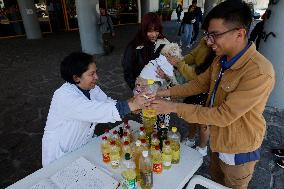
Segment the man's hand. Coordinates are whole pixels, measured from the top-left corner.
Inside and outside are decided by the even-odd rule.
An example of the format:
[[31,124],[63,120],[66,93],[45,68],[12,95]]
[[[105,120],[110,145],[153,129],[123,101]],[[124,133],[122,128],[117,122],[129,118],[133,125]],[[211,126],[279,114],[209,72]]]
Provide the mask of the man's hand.
[[145,91],[144,93],[139,94],[134,96],[134,97],[129,100],[128,99],[128,104],[131,111],[134,111],[142,109],[149,106],[151,102],[155,98],[154,95],[148,94],[146,95]]
[[164,100],[153,100],[150,106],[148,107],[157,111],[157,114],[163,114],[172,113],[170,112],[176,113],[176,105],[178,104],[170,101]]

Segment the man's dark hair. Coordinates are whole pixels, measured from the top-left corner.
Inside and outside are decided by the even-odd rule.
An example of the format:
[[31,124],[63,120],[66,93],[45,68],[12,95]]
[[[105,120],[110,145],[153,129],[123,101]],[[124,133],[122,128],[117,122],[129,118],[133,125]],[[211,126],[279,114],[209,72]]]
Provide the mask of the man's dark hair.
[[227,0],[223,2],[214,7],[207,15],[203,23],[202,27],[204,30],[208,30],[209,24],[212,19],[223,19],[225,23],[225,24],[232,25],[239,28],[245,28],[248,32],[252,21],[251,11],[249,7],[246,2],[235,0]]
[[197,4],[197,0],[192,0],[192,4]]
[[60,68],[61,76],[65,81],[70,83],[72,84],[76,84],[74,80],[73,81],[73,76],[75,75],[79,77],[86,71],[87,71],[89,64],[94,63],[94,59],[93,56],[86,53],[80,52],[74,52],[65,57],[61,63]]

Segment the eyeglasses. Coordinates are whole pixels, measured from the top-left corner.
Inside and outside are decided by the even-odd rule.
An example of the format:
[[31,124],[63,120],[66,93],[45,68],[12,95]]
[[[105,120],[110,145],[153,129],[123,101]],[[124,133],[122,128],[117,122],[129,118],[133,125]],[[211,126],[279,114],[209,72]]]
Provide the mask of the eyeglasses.
[[204,32],[205,36],[205,40],[208,42],[209,40],[211,43],[215,43],[216,39],[217,38],[218,38],[225,34],[235,30],[239,30],[241,28],[235,28],[231,29],[221,33],[212,33]]

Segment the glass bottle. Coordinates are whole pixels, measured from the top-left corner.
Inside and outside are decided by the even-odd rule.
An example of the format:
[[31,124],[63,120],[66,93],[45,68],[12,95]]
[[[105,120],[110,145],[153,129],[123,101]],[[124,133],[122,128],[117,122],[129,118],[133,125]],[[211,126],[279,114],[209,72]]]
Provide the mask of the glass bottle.
[[125,153],[124,162],[123,160],[124,170],[122,171],[122,175],[124,179],[122,186],[123,189],[135,189],[137,188],[136,179],[135,164],[131,158],[131,155],[129,153]]
[[111,167],[114,169],[118,168],[120,165],[120,148],[117,146],[115,141],[111,141],[110,153]]

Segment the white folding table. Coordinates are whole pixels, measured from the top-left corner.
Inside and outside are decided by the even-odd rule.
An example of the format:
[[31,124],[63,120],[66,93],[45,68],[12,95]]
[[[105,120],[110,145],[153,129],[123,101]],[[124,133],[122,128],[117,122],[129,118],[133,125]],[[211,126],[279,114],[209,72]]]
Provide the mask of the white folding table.
[[[32,186],[36,184],[40,181],[51,176],[63,168],[68,166],[72,162],[82,156],[91,162],[101,167],[109,172],[116,178],[120,177],[119,170],[113,170],[110,166],[103,163],[100,149],[101,137],[102,136],[95,138],[90,142],[81,148],[77,150],[66,155],[47,166],[38,170],[8,187],[8,189],[28,189]],[[170,170],[164,170],[160,175],[154,174],[153,179],[154,181],[153,185],[153,189],[182,189],[185,185],[199,168],[203,162],[203,159],[200,153],[193,149],[189,147],[182,144],[181,147],[181,158],[179,164],[173,164]],[[133,130],[137,130],[139,128],[140,124],[134,121],[129,120],[129,124]],[[113,129],[116,129],[120,126],[118,126]]]

